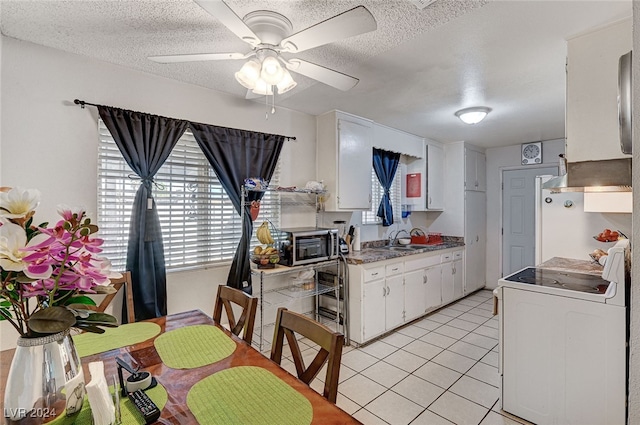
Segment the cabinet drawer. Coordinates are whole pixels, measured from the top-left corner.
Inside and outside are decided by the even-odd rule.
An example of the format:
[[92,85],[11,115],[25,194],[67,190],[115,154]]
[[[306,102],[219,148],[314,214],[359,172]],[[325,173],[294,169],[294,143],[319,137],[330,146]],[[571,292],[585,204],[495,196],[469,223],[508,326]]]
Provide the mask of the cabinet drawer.
[[441,255],[432,255],[432,256],[416,259],[410,260],[406,260],[404,264],[404,271],[407,272],[423,269],[429,267],[440,264],[441,260]]
[[364,270],[364,275],[363,277],[365,282],[377,280],[382,279],[385,277],[385,267],[383,266],[378,266],[380,267],[376,267],[365,269]]
[[441,260],[443,263],[446,262],[451,262],[453,259],[453,253],[446,253],[441,255]]
[[463,251],[461,250],[459,251],[455,251],[453,254],[454,261],[455,260],[462,259],[463,255]]
[[386,265],[385,271],[386,275],[387,276],[391,276],[403,273],[404,267],[403,263],[398,263],[392,264]]

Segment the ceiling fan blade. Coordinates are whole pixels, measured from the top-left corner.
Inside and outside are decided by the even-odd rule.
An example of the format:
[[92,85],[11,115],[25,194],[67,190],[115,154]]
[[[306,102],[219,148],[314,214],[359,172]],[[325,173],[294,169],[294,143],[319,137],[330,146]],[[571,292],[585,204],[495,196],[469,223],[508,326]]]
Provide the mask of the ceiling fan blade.
[[206,11],[217,19],[242,40],[253,46],[256,46],[261,43],[260,39],[228,5],[223,0],[193,0]]
[[287,69],[311,78],[328,85],[343,91],[346,91],[354,87],[359,81],[359,79],[353,77],[331,69],[309,62],[298,59],[290,59],[285,64]]
[[183,54],[167,55],[149,56],[148,59],[160,63],[174,63],[187,62],[204,61],[227,60],[245,59],[252,55],[253,51],[248,54],[236,53],[214,53],[192,54]]
[[377,29],[377,24],[375,19],[371,13],[363,6],[358,6],[354,8],[307,28],[282,40],[280,44],[284,51],[293,53],[299,52],[354,36],[372,31]]

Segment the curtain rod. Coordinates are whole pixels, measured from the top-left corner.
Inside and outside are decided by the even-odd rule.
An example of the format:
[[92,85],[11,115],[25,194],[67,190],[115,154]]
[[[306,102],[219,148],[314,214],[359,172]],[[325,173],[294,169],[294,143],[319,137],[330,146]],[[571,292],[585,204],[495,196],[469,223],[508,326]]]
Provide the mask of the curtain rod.
[[[74,99],[74,104],[79,105],[83,110],[85,107],[85,105],[94,106],[96,107],[101,106],[107,106],[105,105],[100,105],[92,103],[77,99]],[[295,136],[282,136],[287,140],[297,140]],[[254,131],[252,130],[242,130],[245,131]],[[278,136],[280,135],[273,134],[272,135]],[[265,134],[271,134],[269,133],[262,133]]]

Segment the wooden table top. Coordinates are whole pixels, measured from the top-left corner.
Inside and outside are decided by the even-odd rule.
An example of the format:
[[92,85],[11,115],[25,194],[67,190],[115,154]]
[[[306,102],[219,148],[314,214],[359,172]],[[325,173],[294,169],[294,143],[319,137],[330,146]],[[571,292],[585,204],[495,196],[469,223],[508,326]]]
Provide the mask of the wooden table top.
[[[206,324],[219,326],[238,345],[232,355],[213,364],[193,369],[172,369],[163,364],[154,346],[155,337],[137,344],[89,356],[83,357],[82,361],[85,377],[89,377],[88,363],[96,361],[104,361],[105,376],[117,375],[117,367],[115,358],[119,357],[131,364],[132,360],[154,376],[161,385],[168,391],[168,400],[158,423],[169,424],[194,424],[198,423],[186,405],[186,397],[189,390],[195,383],[216,372],[236,366],[258,366],[270,371],[308,399],[311,403],[313,410],[313,424],[358,424],[359,422],[275,363],[222,327],[214,323],[212,318],[199,311],[191,311],[148,320],[159,325],[162,333],[187,326]],[[11,362],[15,349],[0,352],[0,408],[3,404],[4,391]]]

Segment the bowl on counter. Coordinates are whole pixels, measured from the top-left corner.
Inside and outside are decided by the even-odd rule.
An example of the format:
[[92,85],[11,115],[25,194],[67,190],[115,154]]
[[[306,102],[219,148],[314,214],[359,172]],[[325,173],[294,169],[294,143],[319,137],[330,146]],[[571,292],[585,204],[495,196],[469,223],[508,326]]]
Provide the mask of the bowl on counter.
[[253,254],[251,257],[251,261],[256,264],[259,269],[275,268],[277,263],[280,261],[280,257],[278,253],[272,254]]
[[400,245],[407,245],[411,243],[411,238],[399,238],[397,240]]

